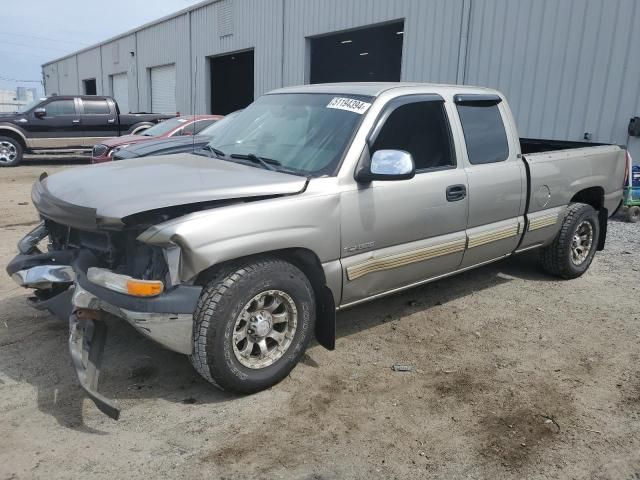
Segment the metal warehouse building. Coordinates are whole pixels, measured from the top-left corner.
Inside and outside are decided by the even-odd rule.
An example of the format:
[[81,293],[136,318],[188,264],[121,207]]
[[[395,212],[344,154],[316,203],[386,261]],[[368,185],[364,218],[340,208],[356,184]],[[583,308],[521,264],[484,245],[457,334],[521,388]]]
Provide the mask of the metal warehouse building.
[[295,84],[341,81],[414,81],[482,85],[500,89],[508,96],[522,136],[628,144],[637,161],[640,157],[640,139],[627,137],[630,118],[640,115],[640,1],[634,0],[209,0],[42,66],[46,94],[102,94],[115,96],[124,111],[145,111],[194,113],[226,113],[247,105],[256,97],[272,89]]

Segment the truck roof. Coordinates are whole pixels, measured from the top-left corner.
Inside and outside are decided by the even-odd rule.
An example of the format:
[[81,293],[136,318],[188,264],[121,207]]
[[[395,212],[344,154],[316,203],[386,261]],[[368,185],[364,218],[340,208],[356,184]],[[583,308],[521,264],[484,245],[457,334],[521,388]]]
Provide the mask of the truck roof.
[[83,99],[103,100],[112,99],[112,96],[96,95],[51,95],[41,98],[41,100],[56,98],[54,99],[63,99],[63,100],[79,98],[85,100]]
[[414,88],[418,87],[428,89],[430,93],[457,93],[500,94],[497,90],[481,87],[461,85],[421,83],[403,82],[345,82],[343,83],[333,83],[306,85],[295,86],[282,88],[271,91],[270,94],[281,93],[319,93],[340,94],[363,95],[376,97],[388,90],[399,88]]

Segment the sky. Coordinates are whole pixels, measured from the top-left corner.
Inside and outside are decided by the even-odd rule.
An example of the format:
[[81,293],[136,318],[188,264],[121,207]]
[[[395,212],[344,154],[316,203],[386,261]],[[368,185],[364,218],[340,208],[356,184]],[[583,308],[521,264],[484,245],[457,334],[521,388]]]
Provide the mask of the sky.
[[18,86],[37,87],[42,95],[41,74],[41,65],[46,62],[83,48],[200,2],[200,0],[0,0],[0,15],[2,26],[0,30],[0,88],[14,89]]

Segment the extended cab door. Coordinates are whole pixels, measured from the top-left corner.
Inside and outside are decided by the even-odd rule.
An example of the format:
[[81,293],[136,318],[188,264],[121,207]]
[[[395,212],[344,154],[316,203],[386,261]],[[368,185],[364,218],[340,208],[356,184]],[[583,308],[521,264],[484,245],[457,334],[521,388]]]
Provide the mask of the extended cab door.
[[104,98],[97,98],[93,99],[83,98],[80,101],[82,112],[81,124],[84,135],[84,145],[92,147],[103,139],[118,136],[118,127],[117,114],[114,102]]
[[461,262],[466,242],[465,232],[467,216],[466,176],[463,166],[457,159],[448,118],[443,99],[437,95],[407,95],[392,100],[381,113],[371,133],[363,155],[371,155],[378,150],[394,149],[411,152],[416,168],[416,176],[410,180],[390,181],[373,181],[368,184],[359,184],[357,189],[343,192],[341,199],[341,225],[343,280],[343,305],[409,285],[456,270]]
[[455,95],[454,100],[464,136],[466,147],[465,171],[468,179],[469,213],[467,228],[468,244],[461,267],[467,267],[499,258],[512,252],[517,247],[524,225],[526,174],[523,163],[519,158],[519,149],[513,140],[516,136],[509,127],[511,118],[507,107],[499,95],[464,95]]
[[[28,122],[20,126],[29,133],[31,148],[36,149],[59,149],[81,147],[83,134],[80,125],[79,107],[75,98],[60,98],[52,97],[39,105],[28,114]],[[37,115],[36,112],[43,108],[45,111],[44,115]]]

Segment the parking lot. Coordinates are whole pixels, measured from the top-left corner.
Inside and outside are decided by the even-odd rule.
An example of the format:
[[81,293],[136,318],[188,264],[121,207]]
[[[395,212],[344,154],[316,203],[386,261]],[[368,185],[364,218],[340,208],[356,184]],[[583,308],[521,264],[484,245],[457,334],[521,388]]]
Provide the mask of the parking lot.
[[[67,351],[67,324],[27,306],[28,292],[15,286],[6,275],[0,275],[0,460],[0,479],[35,478],[123,478],[173,477],[178,478],[302,478],[307,479],[376,478],[594,478],[637,479],[640,473],[640,224],[630,224],[611,220],[606,251],[598,253],[590,270],[578,280],[561,281],[541,273],[533,252],[339,313],[336,351],[332,353],[315,344],[286,380],[265,392],[243,397],[220,393],[194,372],[186,357],[159,348],[122,322],[111,322],[100,389],[106,396],[117,399],[124,412],[117,423],[103,415],[82,395]],[[30,199],[30,186],[43,170],[53,173],[76,165],[26,161],[24,166],[0,171],[0,264],[4,267],[15,253],[15,243],[37,223]],[[392,365],[407,365],[410,371],[394,371]]]

